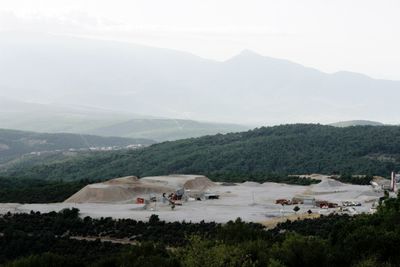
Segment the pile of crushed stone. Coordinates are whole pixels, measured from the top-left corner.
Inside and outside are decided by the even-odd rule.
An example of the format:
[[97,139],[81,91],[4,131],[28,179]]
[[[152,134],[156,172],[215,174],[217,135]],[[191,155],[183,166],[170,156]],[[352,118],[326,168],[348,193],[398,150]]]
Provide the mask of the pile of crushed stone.
[[86,186],[63,202],[70,203],[124,203],[135,202],[137,198],[148,198],[151,196],[160,196],[164,193],[168,194],[173,193],[180,189],[193,190],[201,192],[215,186],[215,185],[211,180],[204,176],[196,175],[173,175],[169,176],[163,176],[145,177],[140,179],[135,176],[130,176],[113,179],[105,182],[92,184]]

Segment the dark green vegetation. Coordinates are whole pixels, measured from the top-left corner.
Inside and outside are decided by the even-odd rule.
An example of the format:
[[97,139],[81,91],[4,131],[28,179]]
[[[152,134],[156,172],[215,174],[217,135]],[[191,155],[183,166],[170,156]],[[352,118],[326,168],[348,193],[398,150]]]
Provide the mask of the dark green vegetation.
[[332,177],[344,183],[356,184],[361,185],[369,185],[371,180],[373,180],[373,176],[369,175],[353,175],[344,173],[338,177]]
[[253,130],[247,132],[218,135],[162,143],[153,145],[145,149],[136,151],[119,151],[107,153],[97,153],[75,158],[59,163],[44,163],[29,167],[17,166],[9,170],[6,176],[44,179],[58,179],[62,178],[66,180],[87,179],[105,179],[127,175],[145,176],[150,175],[161,175],[177,173],[189,173],[204,174],[215,180],[236,181],[248,180],[252,177],[258,181],[266,181],[291,174],[319,173],[330,174],[359,174],[388,176],[391,171],[400,169],[400,126],[362,126],[341,128],[311,124],[298,124],[263,128]]
[[[152,215],[147,223],[128,219],[113,220],[109,218],[93,219],[89,217],[79,218],[77,209],[66,210],[44,214],[37,213],[0,216],[0,263],[9,266],[179,266],[291,266],[400,266],[400,256],[397,252],[397,247],[400,241],[400,198],[385,199],[374,215],[341,216],[337,215],[323,216],[317,219],[281,223],[276,228],[269,230],[258,224],[244,222],[239,219],[223,225],[215,223],[187,223],[183,222],[167,223],[159,220],[157,215]],[[120,240],[130,240],[129,244]],[[116,244],[105,240],[113,240]]]
[[136,144],[149,145],[155,143],[152,140],[140,138],[140,139],[123,138],[117,137],[102,137],[90,135],[85,135],[61,133],[54,133],[50,134],[1,129],[0,130],[0,164],[20,158],[23,155],[33,152],[41,152],[41,154],[57,151],[65,151],[71,149],[84,149],[88,150],[91,147],[125,147],[128,145]]
[[0,203],[41,203],[62,202],[90,182],[86,180],[74,181],[70,182],[56,181],[51,181],[31,179],[26,179],[4,178],[0,177]]
[[308,185],[315,184],[320,182],[320,180],[302,177],[296,175],[276,174],[278,173],[269,174],[271,173],[263,174],[251,174],[245,175],[232,172],[227,172],[223,173],[209,174],[208,177],[215,181],[228,182],[240,182],[253,181],[261,183],[268,182],[285,183],[289,184],[304,185]]

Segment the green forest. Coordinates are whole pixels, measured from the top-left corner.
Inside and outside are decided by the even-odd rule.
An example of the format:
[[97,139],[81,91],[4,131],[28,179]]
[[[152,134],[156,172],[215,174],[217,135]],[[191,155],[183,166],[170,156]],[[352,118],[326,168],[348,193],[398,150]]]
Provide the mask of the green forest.
[[243,222],[239,219],[222,224],[211,222],[190,223],[186,222],[168,222],[160,221],[157,215],[152,215],[147,223],[130,219],[92,218],[88,217],[80,218],[78,209],[66,209],[59,212],[20,214],[6,214],[0,217],[0,265],[22,267],[35,266],[172,266],[178,267],[213,266],[269,266],[274,267],[321,266],[352,266],[356,267],[393,266],[400,266],[400,255],[397,250],[400,239],[400,198],[383,198],[377,212],[369,215],[365,214],[350,216],[331,215],[318,218],[285,222],[272,229],[266,229],[261,224]]
[[61,181],[53,181],[33,179],[28,179],[8,178],[0,177],[0,203],[43,203],[62,202],[88,184],[89,180],[84,180],[65,182]]
[[391,171],[400,169],[400,126],[359,126],[340,128],[315,124],[294,124],[260,128],[245,132],[238,133],[222,134],[155,144],[144,149],[133,151],[117,151],[106,153],[92,153],[60,162],[44,162],[27,165],[15,165],[2,174],[3,176],[52,180],[108,179],[121,176],[132,175],[141,176],[175,174],[203,174],[217,181],[235,181],[239,182],[244,180],[273,181],[288,179],[288,175],[316,173],[346,175],[353,174],[378,175],[388,177]]

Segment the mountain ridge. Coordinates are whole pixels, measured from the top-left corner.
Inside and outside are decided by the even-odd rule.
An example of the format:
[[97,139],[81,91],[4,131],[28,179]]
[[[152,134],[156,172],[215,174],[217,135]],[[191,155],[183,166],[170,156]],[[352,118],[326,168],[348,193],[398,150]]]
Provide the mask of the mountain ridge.
[[[333,121],[342,121],[352,117],[365,117],[375,121],[383,121],[388,124],[396,121],[396,99],[400,97],[400,82],[371,78],[365,75],[348,72],[342,72],[330,74],[289,61],[260,56],[249,51],[222,62],[201,58],[189,53],[117,42],[50,36],[45,35],[34,45],[29,45],[32,41],[16,38],[12,39],[0,36],[0,48],[7,52],[0,55],[0,86],[18,99],[30,98],[42,98],[52,102],[85,105],[161,117],[207,121],[217,121],[240,124],[265,125],[274,125],[283,123],[310,122],[327,123]],[[385,95],[393,96],[388,100]],[[42,55],[46,55],[46,61]]]
[[138,119],[134,119],[111,125],[99,128],[89,131],[89,133],[102,136],[116,136],[136,138],[144,138],[149,136],[156,141],[171,141],[180,139],[200,137],[201,136],[214,134],[218,133],[223,134],[231,132],[237,132],[246,130],[250,127],[239,125],[223,123],[216,123],[190,120],[174,119],[163,119],[159,118],[150,120]]
[[[0,99],[0,127],[17,130],[38,132],[91,134],[105,136],[112,136],[150,139],[159,141],[174,140],[210,134],[234,132],[250,129],[248,126],[224,123],[198,121],[159,117],[100,109],[83,106],[66,106],[20,102],[13,100]],[[188,127],[183,128],[179,125],[184,125]]]

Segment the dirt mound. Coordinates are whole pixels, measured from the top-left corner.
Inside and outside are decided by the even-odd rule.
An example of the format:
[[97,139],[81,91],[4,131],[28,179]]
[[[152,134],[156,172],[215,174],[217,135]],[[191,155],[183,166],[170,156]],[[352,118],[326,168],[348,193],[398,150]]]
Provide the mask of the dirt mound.
[[257,187],[261,185],[260,183],[249,181],[247,181],[241,184],[244,186],[253,187]]
[[113,179],[102,183],[91,184],[86,186],[65,201],[69,203],[113,203],[130,202],[134,203],[138,197],[148,199],[152,196],[160,196],[164,193],[172,193],[183,188],[192,190],[203,191],[216,185],[205,176],[185,175],[175,175],[173,176],[161,176],[147,177],[139,179],[135,176],[130,176]]
[[163,184],[163,185],[175,188],[179,188],[192,189],[201,190],[201,189],[215,186],[215,184],[208,178],[204,176],[200,175],[170,175],[166,176],[153,176],[141,178],[140,181],[143,182],[155,184]]
[[314,189],[329,189],[336,188],[344,186],[344,184],[343,183],[333,179],[326,179],[313,186]]
[[184,182],[183,188],[193,190],[205,190],[207,189],[215,186],[215,183],[211,181],[211,180],[204,176],[200,176],[188,181],[185,184]]
[[348,188],[345,184],[333,179],[327,178],[323,179],[320,183],[312,185],[303,192],[306,194],[315,195],[331,193],[336,193],[346,191],[348,190]]
[[87,203],[85,202],[94,203],[100,203],[119,202],[131,200],[134,197],[131,191],[128,187],[116,186],[108,186],[104,184],[92,184],[94,185],[89,185],[85,187],[81,190],[66,200],[65,202],[74,203]]
[[134,176],[127,176],[125,177],[117,178],[109,180],[103,183],[106,184],[124,184],[122,185],[131,184],[135,184],[139,182],[139,181],[138,177]]

